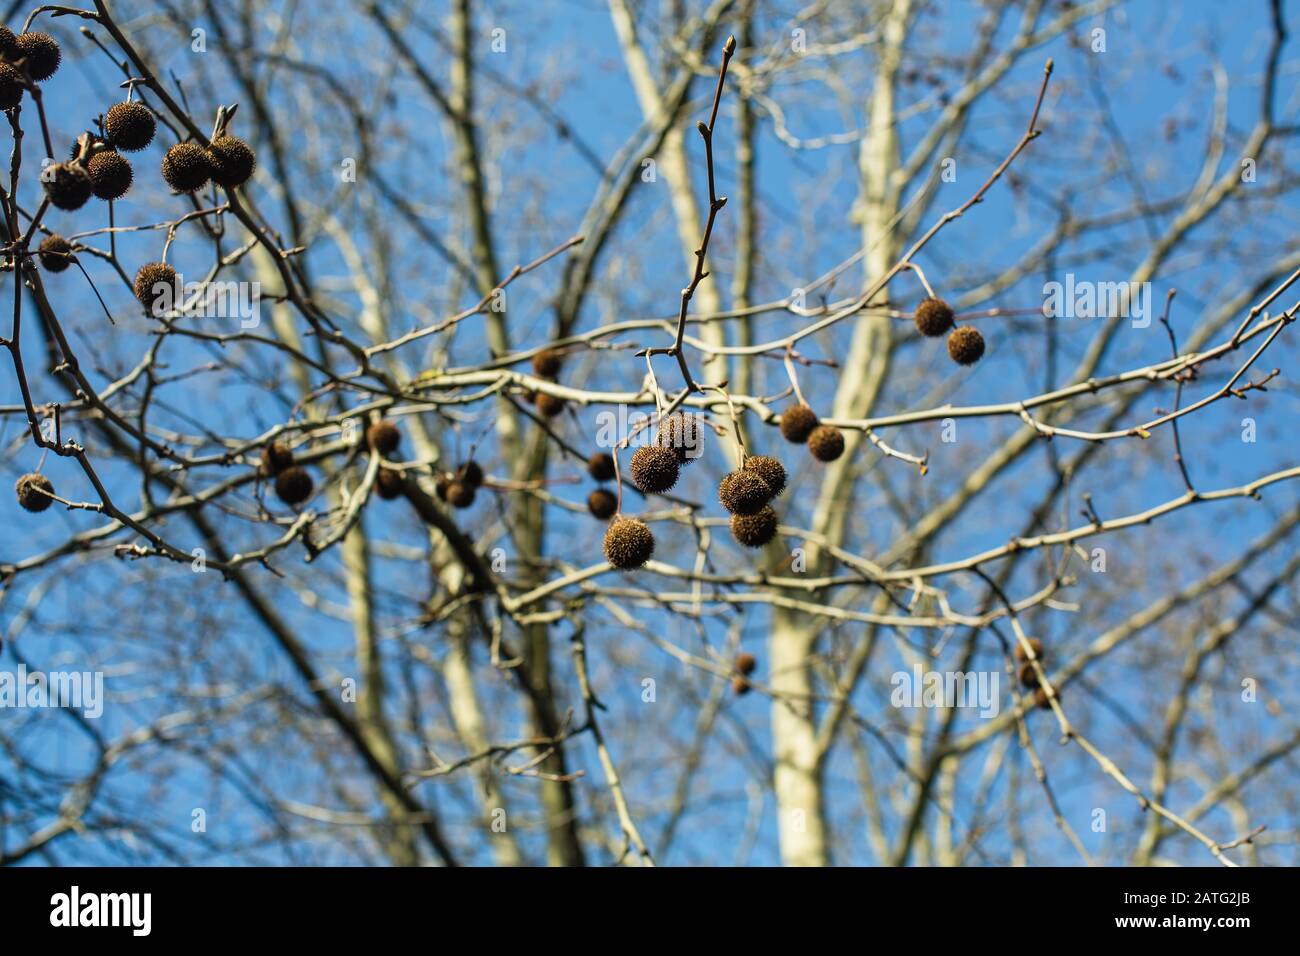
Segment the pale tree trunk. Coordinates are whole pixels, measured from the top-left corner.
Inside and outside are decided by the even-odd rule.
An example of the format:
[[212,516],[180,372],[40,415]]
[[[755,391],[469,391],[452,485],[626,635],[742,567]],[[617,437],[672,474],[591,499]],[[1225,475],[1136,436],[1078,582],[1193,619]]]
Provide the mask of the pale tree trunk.
[[[655,159],[658,178],[668,185],[684,261],[683,286],[694,271],[696,264],[695,250],[699,248],[703,233],[704,221],[694,192],[691,166],[682,127],[675,126],[666,134]],[[632,85],[644,118],[650,125],[659,123],[667,109],[645,52],[637,40],[633,16],[626,0],[610,0],[609,5],[612,19]],[[723,309],[716,284],[706,278],[696,290],[692,301],[697,314],[715,314]],[[725,345],[725,333],[723,323],[710,323],[699,328],[700,337],[710,345]],[[716,381],[726,377],[725,361],[719,360],[708,380]]]
[[[468,754],[481,753],[488,747],[489,741],[472,669],[472,647],[475,624],[469,611],[461,610],[447,622],[448,653],[443,661],[442,674],[456,733]],[[338,246],[351,275],[354,287],[362,306],[359,322],[371,341],[378,342],[389,339],[390,325],[383,303],[388,300],[372,280],[364,259],[349,233],[331,219],[326,221],[326,228]],[[503,794],[490,791],[484,780],[477,788],[483,824],[489,834],[492,851],[498,866],[518,866],[524,861],[509,826],[509,817]],[[440,531],[430,527],[429,532],[432,565],[439,569],[439,582],[448,594],[459,594],[465,577],[463,568]],[[408,416],[404,420],[416,461],[441,463],[439,449],[419,416]],[[387,358],[388,368],[401,380],[411,380],[411,371],[391,352]],[[499,810],[505,817],[506,829],[498,831],[492,828]],[[433,494],[432,483],[426,480],[425,493]],[[419,480],[414,473],[408,473],[408,480]]]
[[[497,263],[474,115],[473,52],[475,42],[469,0],[456,0],[452,5],[449,27],[456,49],[450,71],[452,119],[457,145],[457,166],[462,172],[469,210],[472,258],[480,294],[487,295],[503,277]],[[565,763],[563,746],[556,744],[541,765],[540,785],[548,835],[548,860],[552,865],[575,866],[585,862],[577,830],[576,806]],[[559,722],[554,710],[550,674],[549,628],[544,624],[533,624],[526,629],[525,652],[528,665],[534,726],[538,736],[555,737]],[[525,452],[515,411],[504,397],[495,423],[502,459],[520,480],[531,477],[533,457]],[[529,498],[513,506],[514,538],[528,567],[540,557],[544,533],[544,518],[540,502]],[[511,351],[505,311],[492,308],[486,313],[487,339],[495,356]]]
[[[822,627],[821,619],[776,607],[769,651],[773,697],[771,721],[774,753],[774,788],[778,811],[781,860],[788,866],[825,866],[831,862],[828,833],[824,813],[824,748],[819,746],[815,711],[810,702],[814,689],[811,661]],[[893,180],[899,165],[899,147],[894,120],[894,96],[897,67],[911,12],[911,0],[897,0],[883,21],[880,56],[869,107],[869,127],[859,151],[860,197],[857,212],[860,217],[866,284],[886,273],[897,259],[900,245],[891,228],[898,206],[898,184]],[[869,414],[887,374],[891,341],[890,318],[880,313],[862,316],[857,323],[831,412],[837,417],[862,418]],[[840,459],[828,465],[813,516],[812,529],[836,545],[843,540],[857,452],[864,435],[859,431],[845,433],[846,449]],[[810,544],[806,548],[806,573],[816,574],[821,563],[820,549]]]
[[[362,524],[358,522],[343,538],[341,554],[353,628],[355,652],[358,669],[357,706],[358,730],[366,746],[391,777],[400,779],[401,767],[394,739],[383,713],[384,689],[381,657],[377,648],[372,606],[368,548]],[[393,794],[383,790],[380,795],[392,825],[382,842],[386,855],[395,865],[412,866],[420,863],[415,836],[406,810]],[[272,308],[272,323],[277,337],[295,349],[301,349],[303,345],[293,318],[286,307],[280,304]],[[266,252],[257,246],[254,257],[263,287],[269,289],[283,288],[278,275]],[[312,386],[304,367],[296,362],[290,372],[296,387],[305,395]],[[315,407],[309,404],[303,411],[308,418],[315,416]],[[337,492],[331,492],[332,504],[339,504]]]

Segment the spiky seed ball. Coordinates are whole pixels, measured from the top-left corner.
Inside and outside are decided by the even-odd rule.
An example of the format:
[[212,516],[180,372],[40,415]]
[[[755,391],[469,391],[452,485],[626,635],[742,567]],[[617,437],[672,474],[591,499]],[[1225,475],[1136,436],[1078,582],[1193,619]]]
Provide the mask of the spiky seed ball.
[[609,454],[601,452],[593,452],[587,462],[587,470],[590,476],[597,481],[603,482],[612,480],[615,476],[615,466],[613,458]]
[[754,472],[742,470],[738,470],[730,473],[721,480],[719,487],[719,500],[727,511],[734,515],[754,515],[763,509],[772,496],[771,490],[765,481]]
[[208,157],[212,170],[211,177],[214,182],[227,189],[233,189],[246,183],[252,176],[256,166],[255,154],[245,141],[230,135],[222,135],[211,141],[208,150]]
[[105,201],[118,199],[128,191],[132,183],[133,173],[130,163],[118,153],[110,150],[104,150],[91,157],[86,168],[91,180],[94,195]]
[[153,112],[137,100],[114,104],[105,115],[104,129],[109,141],[116,149],[128,151],[138,151],[148,146],[156,133],[156,122]]
[[737,696],[742,696],[748,694],[751,689],[749,681],[743,676],[735,676],[732,680],[731,685],[733,693]]
[[985,349],[984,339],[979,331],[971,326],[960,326],[952,331],[947,342],[948,352],[953,361],[964,366],[972,365],[983,356]]
[[469,508],[473,504],[476,494],[476,488],[462,481],[452,480],[447,488],[447,502],[456,508],[461,509]]
[[165,263],[154,262],[145,264],[137,273],[133,286],[134,294],[151,316],[156,314],[155,307],[160,305],[164,307],[163,311],[168,311],[177,304],[178,298],[176,289],[178,278],[175,268]]
[[821,462],[831,462],[839,458],[843,453],[845,446],[844,436],[837,427],[826,425],[819,425],[808,438],[808,447],[813,456]]
[[740,544],[752,548],[762,547],[772,540],[776,533],[778,521],[775,511],[768,505],[752,515],[734,514],[730,520],[730,527],[733,535]]
[[1038,677],[1032,663],[1026,662],[1021,667],[1018,675],[1020,683],[1027,688],[1033,688],[1039,685]]
[[737,655],[735,662],[735,670],[742,675],[747,676],[753,673],[757,666],[757,661],[754,655],[745,651]]
[[451,478],[445,475],[439,475],[435,481],[435,492],[438,498],[446,503],[451,482]]
[[914,318],[917,329],[923,335],[929,337],[935,337],[943,335],[952,328],[954,315],[952,308],[942,299],[931,297],[927,297],[920,302],[916,308]]
[[648,493],[658,493],[665,492],[674,486],[679,476],[679,466],[676,456],[671,450],[658,446],[643,446],[634,453],[631,460],[631,471],[633,479],[640,489]]
[[58,70],[61,60],[61,49],[56,40],[50,35],[39,32],[24,32],[16,37],[17,52],[20,58],[25,58],[25,68],[31,79],[40,82],[50,78]]
[[[1043,659],[1043,645],[1040,639],[1033,637],[1029,637],[1028,642],[1033,649],[1035,658],[1039,659]],[[1028,657],[1023,645],[1017,641],[1015,647],[1014,653],[1015,659],[1018,663],[1023,663],[1027,661]]]
[[381,468],[376,477],[375,489],[380,498],[387,500],[392,500],[398,497],[403,493],[404,483],[403,475],[398,471],[386,468]]
[[780,429],[783,436],[792,443],[801,444],[807,441],[810,434],[819,424],[819,420],[811,407],[805,404],[799,404],[786,409],[783,413],[780,420]]
[[613,493],[603,488],[598,488],[588,496],[587,505],[591,514],[599,520],[608,520],[615,512],[617,508],[617,498]]
[[61,163],[48,166],[41,174],[42,184],[50,201],[55,207],[67,211],[77,210],[86,203],[92,194],[92,183],[90,177],[80,165],[71,163]]
[[54,488],[49,478],[39,473],[29,473],[20,477],[15,486],[18,503],[26,510],[30,512],[41,512],[47,509],[53,502]]
[[773,456],[746,456],[742,469],[757,474],[769,487],[772,499],[776,497],[785,489],[787,478],[787,473],[782,463]]
[[393,423],[386,420],[380,420],[370,425],[366,433],[368,445],[375,451],[383,457],[387,457],[397,450],[401,441],[401,432]]
[[163,159],[161,169],[163,178],[172,189],[179,193],[193,193],[203,188],[211,178],[212,168],[207,151],[196,143],[190,142],[180,142],[169,148]]
[[7,110],[18,106],[21,101],[24,90],[22,76],[16,68],[7,62],[0,62],[0,109]]
[[607,529],[604,539],[604,553],[608,561],[616,568],[623,570],[635,569],[645,564],[653,554],[655,544],[653,535],[649,528],[639,519],[620,517],[614,520]]
[[692,414],[675,413],[665,418],[660,424],[656,444],[672,451],[681,465],[689,464],[701,456],[702,446],[702,434],[698,417]]
[[274,476],[279,474],[293,465],[294,459],[293,453],[289,446],[281,442],[271,442],[263,447],[261,455],[261,469],[264,475]]
[[17,42],[17,38],[11,29],[6,26],[0,26],[0,54],[11,60],[17,59],[19,55]]
[[458,466],[456,473],[456,479],[477,489],[484,483],[484,473],[480,465],[472,459]]
[[313,491],[313,481],[308,471],[300,466],[292,466],[278,473],[275,482],[275,492],[282,502],[291,505],[296,505],[306,501],[311,495]]
[[48,272],[57,273],[64,271],[72,264],[73,247],[71,242],[56,234],[50,236],[43,240],[38,249],[38,254],[41,264]]
[[536,397],[536,407],[540,414],[547,418],[553,418],[561,413],[565,407],[565,403],[563,399],[548,393],[538,393]]
[[561,353],[557,349],[545,348],[534,355],[532,359],[532,366],[535,374],[540,377],[548,379],[555,379],[561,370],[563,358]]

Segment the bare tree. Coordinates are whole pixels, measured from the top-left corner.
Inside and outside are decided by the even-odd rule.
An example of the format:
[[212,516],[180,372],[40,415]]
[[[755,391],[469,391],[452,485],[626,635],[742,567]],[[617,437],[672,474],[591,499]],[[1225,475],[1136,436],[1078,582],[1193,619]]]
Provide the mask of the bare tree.
[[9,322],[5,453],[16,488],[0,558],[0,861],[567,865],[1295,862],[1297,530],[1291,365],[1297,297],[1294,93],[1281,0],[1232,18],[1208,8],[1169,17],[1123,2],[609,1],[607,11],[525,4],[167,0],[96,3],[40,7],[0,36],[0,98],[13,142],[2,205]]

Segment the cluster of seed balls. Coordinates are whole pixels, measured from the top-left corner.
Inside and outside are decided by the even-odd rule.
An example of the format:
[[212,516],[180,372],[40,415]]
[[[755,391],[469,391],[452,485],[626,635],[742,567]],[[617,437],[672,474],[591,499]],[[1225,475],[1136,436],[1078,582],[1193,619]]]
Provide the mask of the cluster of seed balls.
[[[172,189],[179,193],[193,193],[203,188],[210,180],[228,190],[241,186],[251,178],[256,165],[255,155],[246,142],[234,136],[223,134],[213,139],[206,148],[189,141],[178,143],[169,148],[163,159],[161,170],[163,178]],[[149,313],[153,314],[158,299],[164,295],[163,288],[175,289],[178,278],[176,270],[166,262],[150,262],[138,269],[133,285],[133,293]],[[142,113],[136,113],[142,118],[147,113],[152,124],[152,115],[141,106]],[[109,111],[105,126],[108,131],[113,110]],[[125,102],[115,107],[138,106]]]
[[480,465],[471,458],[457,467],[450,475],[444,474],[439,476],[435,485],[436,493],[441,500],[459,509],[469,508],[474,502],[477,490],[483,485],[485,475]]
[[[42,172],[42,181],[49,203],[60,210],[76,211],[93,196],[106,201],[121,199],[135,181],[132,165],[121,153],[144,150],[153,140],[157,130],[154,113],[141,102],[130,100],[113,105],[104,116],[101,136],[89,132],[78,141],[68,162],[53,164]],[[206,147],[188,140],[169,147],[160,165],[163,180],[177,193],[194,193],[211,182],[229,190],[241,186],[251,178],[256,166],[255,154],[243,139],[224,133],[211,140]],[[45,33],[27,32],[16,35],[6,27],[0,27],[0,110],[18,106],[26,86],[22,70],[31,81],[42,82],[54,75],[61,62],[61,50],[54,38]],[[151,313],[161,293],[160,286],[175,288],[177,277],[174,267],[154,261],[139,268],[132,288],[137,298]],[[64,271],[72,262],[76,247],[56,233],[44,239],[37,251],[42,267],[53,274]]]
[[[607,520],[617,511],[618,501],[616,495],[604,487],[599,487],[590,494],[587,500],[588,509],[593,516],[599,520]],[[602,483],[612,481],[615,477],[615,464],[612,456],[603,452],[593,452],[587,461],[586,467],[589,475],[596,481]]]
[[274,479],[274,489],[277,496],[282,502],[294,506],[301,504],[310,498],[314,489],[314,482],[306,468],[296,464],[292,449],[283,442],[274,441],[264,446],[261,456],[261,471],[264,476]]
[[743,652],[737,655],[734,664],[735,675],[733,676],[731,685],[734,695],[741,696],[747,694],[752,689],[752,685],[747,678],[754,672],[757,666],[757,661],[754,655],[747,652]]
[[959,365],[968,366],[978,362],[985,352],[985,344],[981,333],[972,326],[961,326],[954,328],[954,313],[950,305],[941,299],[928,296],[917,305],[914,315],[915,326],[922,335],[928,337],[938,337],[948,333],[947,347],[950,358]]
[[822,424],[810,406],[804,402],[788,408],[781,416],[780,429],[784,438],[791,443],[807,445],[812,456],[820,462],[827,463],[837,460],[844,453],[845,441],[842,431],[834,426]]
[[[535,376],[553,382],[557,381],[563,362],[563,356],[559,349],[546,348],[533,355],[532,364]],[[547,419],[553,418],[561,413],[565,406],[564,400],[548,393],[537,391],[531,393],[530,397],[539,413]]]
[[[757,548],[766,545],[776,534],[778,521],[776,513],[770,504],[785,488],[787,478],[785,468],[779,460],[770,456],[746,455],[742,467],[724,476],[719,485],[719,500],[731,515],[730,528],[736,540],[746,547]],[[677,483],[681,469],[699,457],[695,452],[703,442],[698,419],[692,415],[677,413],[663,418],[655,443],[641,447],[631,456],[632,479],[644,493],[664,493]],[[653,554],[655,537],[643,521],[618,515],[607,530],[604,541],[605,558],[616,568],[627,570],[643,566]],[[599,517],[606,517],[614,511],[613,503],[602,501],[604,513],[592,512]]]
[[[1019,680],[1023,687],[1034,690],[1033,700],[1036,706],[1043,709],[1050,709],[1050,701],[1044,688],[1040,686],[1037,673],[1025,650],[1024,646],[1017,642],[1015,649],[1015,659],[1019,667]],[[1030,637],[1029,642],[1033,649],[1035,658],[1045,666],[1044,648],[1042,642],[1037,638]],[[1060,692],[1054,688],[1058,697]]]
[[[401,431],[391,422],[382,419],[373,423],[367,428],[366,437],[369,447],[383,459],[389,459],[397,451],[401,441]],[[382,499],[391,500],[400,496],[404,488],[404,479],[401,472],[381,465],[376,477],[375,491]]]

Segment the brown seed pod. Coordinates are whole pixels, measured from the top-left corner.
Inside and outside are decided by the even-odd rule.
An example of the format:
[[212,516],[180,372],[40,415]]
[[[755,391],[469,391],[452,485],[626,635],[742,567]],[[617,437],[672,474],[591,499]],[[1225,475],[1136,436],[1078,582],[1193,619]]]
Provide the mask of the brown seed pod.
[[110,150],[103,150],[92,156],[86,167],[92,183],[92,189],[95,196],[106,201],[119,199],[128,191],[132,183],[133,173],[130,163],[117,152]]
[[214,182],[228,190],[241,186],[251,178],[256,166],[255,154],[246,142],[236,136],[223,135],[211,140],[208,151],[208,161],[211,168],[211,177]]
[[587,470],[590,476],[597,481],[602,482],[613,480],[615,476],[615,465],[612,456],[603,452],[593,452],[587,462]]
[[42,184],[51,203],[57,208],[67,211],[77,210],[86,203],[92,194],[92,183],[88,174],[79,164],[69,163],[59,163],[47,167],[41,174]]
[[591,514],[599,520],[608,520],[615,512],[617,508],[617,498],[613,493],[603,488],[597,488],[588,496],[587,505]]
[[[1043,659],[1043,645],[1040,639],[1033,637],[1029,637],[1028,642],[1033,649],[1035,658],[1039,659]],[[1022,663],[1028,660],[1028,656],[1023,645],[1018,640],[1015,645],[1014,655],[1017,662]]]
[[37,32],[25,32],[16,36],[16,45],[19,58],[23,59],[26,72],[34,81],[41,82],[53,76],[60,66],[61,58],[61,49],[56,40],[48,34]]
[[440,500],[446,502],[448,498],[449,489],[451,484],[451,478],[444,474],[439,474],[435,481],[435,493]]
[[743,470],[755,473],[768,485],[772,499],[776,497],[785,489],[787,478],[787,473],[781,461],[771,456],[754,455],[746,456],[743,466]]
[[26,510],[30,512],[41,512],[47,509],[53,502],[54,488],[49,478],[42,474],[36,473],[28,473],[19,478],[15,486],[18,503]]
[[380,498],[387,500],[392,500],[402,495],[405,482],[402,473],[392,469],[380,468],[376,476],[375,489]]
[[674,486],[679,476],[679,466],[676,456],[671,450],[657,446],[643,446],[634,453],[631,460],[631,471],[633,479],[641,490],[648,493],[659,493],[666,492]]
[[778,521],[775,511],[768,505],[752,515],[734,514],[730,520],[730,527],[733,535],[740,544],[752,548],[762,547],[772,540],[777,531]]
[[447,487],[446,500],[454,507],[460,509],[467,509],[473,504],[476,494],[476,488],[462,481],[452,480]]
[[154,137],[156,129],[156,120],[153,113],[143,104],[137,101],[115,103],[107,112],[104,123],[104,132],[115,149],[127,151],[137,151],[146,148]]
[[1021,667],[1018,674],[1019,681],[1025,688],[1033,688],[1039,686],[1039,680],[1036,672],[1031,662],[1025,662]]
[[960,326],[952,331],[948,338],[947,345],[949,354],[953,361],[964,366],[972,365],[982,357],[985,351],[985,344],[981,333],[975,328],[971,326]]
[[753,654],[746,652],[739,653],[735,660],[735,668],[736,672],[744,676],[748,676],[754,672],[757,666],[757,660]]
[[532,366],[535,374],[539,377],[553,380],[557,377],[562,367],[563,357],[559,350],[551,348],[545,348],[535,354],[532,359]]
[[9,110],[19,105],[25,89],[22,76],[18,69],[6,62],[0,62],[0,109]]
[[38,249],[38,254],[41,265],[47,272],[58,273],[66,270],[73,262],[73,245],[62,237],[56,234],[50,236],[43,240]]
[[[1052,708],[1046,691],[1043,687],[1039,687],[1034,691],[1033,702],[1038,708],[1046,710]],[[1056,698],[1059,700],[1061,696],[1059,688],[1053,688]]]
[[172,189],[179,193],[193,193],[203,188],[211,178],[212,170],[208,152],[196,143],[187,141],[176,144],[169,148],[164,157],[161,168],[163,178]]
[[702,432],[698,416],[679,412],[666,417],[660,424],[656,441],[659,446],[671,450],[681,465],[690,464],[702,455]]
[[263,447],[261,455],[261,469],[263,474],[270,476],[277,475],[293,465],[294,459],[293,453],[289,446],[281,442],[271,442]]
[[154,262],[143,265],[137,273],[133,286],[134,294],[151,316],[160,317],[159,312],[165,314],[179,304],[178,283],[178,275],[175,269],[166,263]]
[[733,693],[737,696],[743,696],[749,693],[751,689],[751,685],[745,677],[739,675],[734,677],[731,682],[731,686]]
[[786,409],[783,413],[780,420],[780,429],[783,436],[790,442],[800,444],[806,442],[810,434],[819,425],[819,420],[811,407],[805,404],[799,404]]
[[306,501],[312,494],[314,485],[310,473],[304,468],[300,466],[292,466],[278,473],[275,480],[275,492],[282,502],[291,505],[297,505]]
[[845,443],[842,432],[837,427],[826,425],[819,425],[809,437],[808,444],[809,450],[816,459],[823,462],[831,462],[837,459],[843,454]]
[[565,402],[562,398],[546,393],[537,393],[535,405],[538,411],[542,416],[549,419],[553,418],[562,412],[565,406]]
[[0,25],[0,53],[6,58],[10,60],[16,60],[20,56],[17,42],[17,38],[13,31],[6,26]]
[[383,457],[388,457],[398,449],[401,441],[401,432],[393,423],[386,420],[379,420],[370,425],[367,429],[366,436],[369,447]]
[[604,553],[608,561],[616,568],[623,570],[635,569],[645,564],[653,554],[655,542],[652,532],[641,520],[619,516],[609,525],[604,538]]
[[738,470],[730,473],[721,480],[719,487],[719,499],[726,510],[734,515],[754,515],[763,509],[772,496],[771,489],[759,475],[750,471]]
[[455,479],[471,486],[476,489],[482,485],[485,477],[482,469],[477,462],[470,460],[457,467],[455,475]]
[[914,316],[915,325],[921,334],[928,337],[936,337],[947,333],[953,326],[954,313],[951,307],[942,299],[931,297],[927,297],[920,302],[916,308]]

